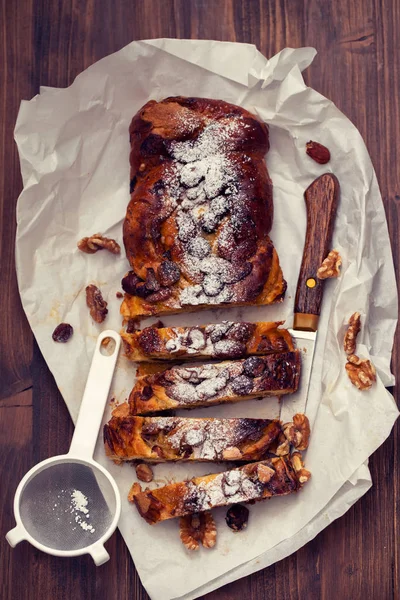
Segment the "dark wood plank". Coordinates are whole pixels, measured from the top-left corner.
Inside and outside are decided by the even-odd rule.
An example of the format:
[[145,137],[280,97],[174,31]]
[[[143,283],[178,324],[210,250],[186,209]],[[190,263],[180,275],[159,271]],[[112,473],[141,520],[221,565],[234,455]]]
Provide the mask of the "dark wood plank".
[[4,538],[5,534],[15,526],[13,511],[13,500],[15,491],[20,480],[33,464],[32,447],[32,418],[33,414],[32,401],[32,390],[27,390],[5,400],[0,404],[0,471],[1,475],[0,498],[0,563],[1,583],[3,587],[3,594],[0,593],[1,597],[13,599],[24,598],[26,593],[25,581],[21,574],[21,565],[27,565],[31,563],[30,549],[27,543],[22,543],[13,551]]
[[17,150],[13,140],[13,131],[21,99],[31,97],[35,92],[33,69],[32,70],[34,46],[26,41],[31,39],[32,29],[32,19],[25,17],[32,14],[32,0],[22,0],[17,3],[0,0],[0,29],[1,33],[0,54],[0,87],[2,99],[0,105],[0,288],[0,399],[17,393],[31,386],[29,367],[32,355],[32,341],[33,337],[22,308],[17,287],[14,254],[14,243],[16,227],[15,208],[22,185]]
[[[0,81],[2,85],[0,163],[2,167],[1,270],[0,305],[3,309],[0,318],[0,397],[28,386],[31,338],[20,311],[13,270],[13,249],[15,201],[21,187],[16,152],[12,151],[12,132],[20,98],[31,98],[40,85],[67,86],[87,66],[135,39],[166,37],[216,39],[255,43],[264,54],[270,56],[285,46],[314,45],[319,53],[305,77],[310,85],[331,99],[357,125],[366,142],[377,172],[385,205],[397,272],[400,267],[399,232],[400,174],[397,168],[400,149],[394,134],[399,129],[399,39],[400,5],[390,0],[361,0],[351,3],[341,0],[331,3],[314,0],[291,2],[287,0],[121,0],[117,3],[100,0],[21,0],[17,2],[1,1],[5,34],[0,48],[1,58]],[[400,597],[398,542],[400,531],[396,507],[399,500],[399,428],[373,456],[370,463],[374,488],[344,516],[294,555],[268,568],[205,596],[209,600],[252,600],[320,598],[327,600],[369,598],[373,600],[389,600]],[[88,557],[67,561],[46,556],[25,544],[13,551],[5,547],[0,559],[4,583],[3,598],[55,598],[62,600],[106,597],[112,599],[147,598],[119,533],[108,544],[112,561],[96,570]],[[8,483],[3,500],[2,535],[12,524],[12,494],[25,470],[34,462],[67,449],[72,433],[69,416],[48,370],[36,348],[33,364],[34,396],[33,437],[14,415],[5,419],[0,411],[0,425],[6,433],[0,440],[8,449],[18,449],[18,466],[11,469],[0,459]],[[400,372],[398,337],[393,357],[393,372]],[[5,411],[33,411],[29,406],[11,408],[10,401]]]

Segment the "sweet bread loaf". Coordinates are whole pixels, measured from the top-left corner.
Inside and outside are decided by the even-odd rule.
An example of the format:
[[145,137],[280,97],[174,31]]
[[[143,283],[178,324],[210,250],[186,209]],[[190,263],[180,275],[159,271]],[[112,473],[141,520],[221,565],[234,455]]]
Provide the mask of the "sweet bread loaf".
[[282,430],[280,421],[264,419],[240,418],[199,418],[126,416],[121,418],[114,417],[105,425],[103,430],[106,455],[116,462],[135,460],[141,460],[158,462],[163,461],[252,461],[264,459],[268,448],[278,437]]
[[252,356],[246,359],[216,363],[210,363],[192,366],[174,366],[166,369],[165,366],[154,363],[140,363],[137,372],[137,379],[129,398],[129,408],[132,415],[153,413],[170,409],[199,407],[228,402],[235,402],[262,396],[290,394],[297,390],[299,381],[301,364],[299,350],[264,356]]
[[140,514],[150,525],[172,518],[205,511],[217,507],[226,506],[234,503],[256,501],[280,495],[286,495],[299,490],[301,485],[290,456],[275,458],[249,464],[226,472],[208,475],[177,483],[173,483],[153,490],[149,490],[137,493],[137,484],[132,487],[128,499],[135,504]]
[[286,289],[277,254],[269,237],[273,215],[272,188],[264,157],[269,148],[268,127],[243,108],[222,101],[199,98],[171,97],[160,102],[150,101],[137,112],[130,125],[131,198],[124,223],[124,243],[131,270],[122,281],[125,297],[120,310],[125,319],[230,305],[269,304],[282,300]]
[[235,359],[253,355],[268,354],[295,350],[293,340],[288,330],[279,327],[284,322],[260,322],[256,323],[224,321],[218,324],[212,324],[193,327],[160,327],[154,326],[130,333],[122,333],[126,356],[135,362],[162,360],[190,360],[203,358],[210,359]]

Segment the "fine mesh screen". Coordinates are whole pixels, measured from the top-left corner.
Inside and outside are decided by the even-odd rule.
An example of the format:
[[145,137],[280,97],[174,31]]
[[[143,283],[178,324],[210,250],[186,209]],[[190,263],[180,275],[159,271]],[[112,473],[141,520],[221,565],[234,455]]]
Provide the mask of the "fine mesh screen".
[[49,466],[34,476],[23,489],[20,500],[20,514],[23,524],[32,537],[42,544],[50,548],[64,551],[81,549],[94,543],[104,535],[112,523],[116,508],[116,501],[114,491],[108,479],[101,471],[81,463],[69,462],[60,462]]

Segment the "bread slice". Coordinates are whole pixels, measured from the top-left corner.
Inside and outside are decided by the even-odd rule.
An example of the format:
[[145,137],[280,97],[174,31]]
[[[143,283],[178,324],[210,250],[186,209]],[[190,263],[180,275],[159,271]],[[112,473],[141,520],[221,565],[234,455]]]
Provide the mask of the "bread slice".
[[237,306],[269,304],[283,300],[286,288],[276,251],[268,235],[271,228],[273,215],[272,186],[264,158],[269,148],[268,127],[254,115],[240,107],[216,99],[174,97],[157,102],[151,100],[137,112],[130,125],[131,198],[124,223],[124,243],[131,270],[123,279],[122,286],[126,294],[120,310],[125,319],[196,310],[213,307],[233,305]]
[[222,323],[197,326],[193,327],[161,327],[153,326],[131,333],[122,333],[126,357],[136,362],[166,360],[221,359],[236,359],[253,355],[263,355],[294,350],[294,342],[288,330],[280,328],[283,322],[259,322],[255,323],[224,321]]
[[138,484],[133,485],[127,498],[135,504],[141,516],[151,525],[169,519],[205,511],[214,508],[241,502],[257,501],[276,496],[287,495],[297,491],[302,487],[290,456],[273,458],[258,462],[248,464],[226,472],[197,477],[188,481],[173,483],[156,489],[138,492]]
[[262,396],[273,396],[293,393],[297,390],[299,381],[301,364],[299,350],[264,356],[253,356],[246,359],[190,366],[174,366],[166,369],[161,365],[146,363],[140,364],[137,373],[137,379],[129,398],[130,415],[148,414],[171,409],[207,406],[228,402],[235,402]]
[[264,419],[238,418],[199,418],[126,416],[128,417],[113,417],[104,427],[105,452],[113,460],[117,462],[133,460],[158,461],[251,461],[264,459],[271,444],[276,441],[282,430],[280,421]]

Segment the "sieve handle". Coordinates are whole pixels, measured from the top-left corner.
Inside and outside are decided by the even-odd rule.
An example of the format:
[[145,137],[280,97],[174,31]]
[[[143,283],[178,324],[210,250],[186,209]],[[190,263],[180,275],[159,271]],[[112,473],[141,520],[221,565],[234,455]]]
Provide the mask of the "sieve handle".
[[17,544],[24,540],[26,540],[26,533],[22,526],[18,525],[15,527],[6,534],[6,539],[10,545],[10,546],[14,548]]
[[[115,368],[121,342],[120,335],[112,330],[108,330],[101,333],[98,338],[79,412],[78,418],[70,447],[69,454],[81,459],[86,458],[92,458],[94,451],[109,391]],[[106,347],[101,343],[107,338],[111,338],[115,343],[115,347],[111,355],[106,355]]]
[[110,559],[110,555],[109,554],[102,544],[101,544],[94,546],[89,552],[93,559],[97,567],[105,563]]

